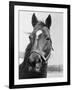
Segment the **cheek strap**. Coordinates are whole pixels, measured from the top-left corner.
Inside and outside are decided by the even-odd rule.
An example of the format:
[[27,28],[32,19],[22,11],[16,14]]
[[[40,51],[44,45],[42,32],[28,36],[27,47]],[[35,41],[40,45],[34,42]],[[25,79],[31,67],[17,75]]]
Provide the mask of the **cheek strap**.
[[45,63],[48,63],[48,60],[51,54],[51,50],[50,52],[46,58],[43,56],[41,56]]

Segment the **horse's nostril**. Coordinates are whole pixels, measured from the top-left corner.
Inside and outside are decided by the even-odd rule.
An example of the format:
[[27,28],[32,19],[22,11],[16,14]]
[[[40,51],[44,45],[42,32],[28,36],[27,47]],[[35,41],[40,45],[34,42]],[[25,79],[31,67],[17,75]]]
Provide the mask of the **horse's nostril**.
[[31,62],[35,61],[34,60],[33,56],[32,55],[29,57],[30,61]]
[[36,63],[40,63],[41,61],[39,57],[37,60],[36,58]]
[[30,67],[29,65],[29,71],[33,70],[32,69],[31,65]]

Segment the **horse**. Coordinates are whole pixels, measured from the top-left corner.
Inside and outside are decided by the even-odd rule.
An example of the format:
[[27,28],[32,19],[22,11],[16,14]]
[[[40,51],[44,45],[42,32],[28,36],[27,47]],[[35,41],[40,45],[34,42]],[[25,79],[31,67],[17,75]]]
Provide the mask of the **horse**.
[[51,19],[51,15],[49,14],[45,21],[45,24],[43,21],[39,21],[36,16],[35,13],[33,13],[31,22],[33,27],[33,31],[30,33],[29,38],[30,42],[27,47],[25,51],[25,55],[23,63],[19,66],[19,79],[23,79],[38,78],[45,78],[47,77],[47,73],[48,61],[50,57],[52,49],[53,49],[52,46],[52,42],[50,34],[50,29],[52,21]]

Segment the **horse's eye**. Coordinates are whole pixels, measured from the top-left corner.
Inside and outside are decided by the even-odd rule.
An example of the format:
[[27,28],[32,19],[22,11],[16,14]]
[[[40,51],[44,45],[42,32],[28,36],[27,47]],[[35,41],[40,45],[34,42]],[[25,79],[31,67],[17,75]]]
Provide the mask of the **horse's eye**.
[[46,40],[50,40],[49,36],[48,38],[47,36]]
[[31,35],[28,37],[31,39],[34,37]]

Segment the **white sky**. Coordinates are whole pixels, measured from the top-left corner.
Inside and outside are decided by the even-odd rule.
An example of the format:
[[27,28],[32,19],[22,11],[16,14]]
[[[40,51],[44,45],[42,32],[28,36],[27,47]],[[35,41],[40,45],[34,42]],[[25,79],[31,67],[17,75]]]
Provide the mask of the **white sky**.
[[33,28],[31,22],[32,14],[35,13],[37,17],[38,20],[46,21],[45,20],[50,13],[52,20],[51,30],[50,31],[53,44],[54,51],[52,51],[52,54],[49,60],[49,64],[52,65],[53,64],[57,64],[58,65],[63,63],[63,13],[48,12],[35,12],[23,11],[19,11],[19,52],[24,52],[26,47],[27,47],[27,46],[29,42],[28,34],[25,33],[28,32],[32,32]]

